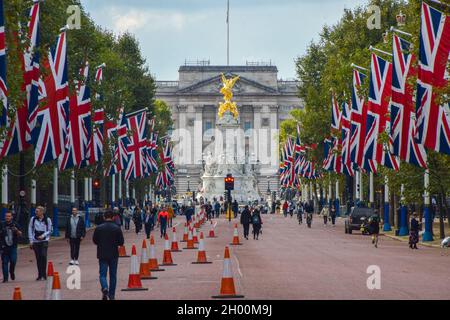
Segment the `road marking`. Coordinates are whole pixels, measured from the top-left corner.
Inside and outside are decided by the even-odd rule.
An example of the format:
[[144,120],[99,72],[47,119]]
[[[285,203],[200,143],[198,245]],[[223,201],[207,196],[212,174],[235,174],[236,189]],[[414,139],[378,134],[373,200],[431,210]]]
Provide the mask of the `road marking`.
[[239,261],[235,255],[234,256],[234,257],[236,261],[237,265],[237,269],[241,277],[242,279],[243,277],[243,275],[240,268]]

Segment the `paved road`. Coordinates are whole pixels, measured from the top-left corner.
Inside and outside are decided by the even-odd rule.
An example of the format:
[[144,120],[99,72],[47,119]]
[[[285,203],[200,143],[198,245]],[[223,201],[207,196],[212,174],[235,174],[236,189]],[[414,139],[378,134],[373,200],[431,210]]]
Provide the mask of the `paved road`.
[[[344,234],[342,220],[335,228],[323,226],[319,218],[314,219],[312,230],[303,225],[299,226],[295,218],[269,215],[263,217],[264,222],[263,233],[258,241],[242,239],[242,228],[238,229],[244,245],[231,248],[232,265],[237,291],[248,299],[448,299],[450,295],[450,252],[442,256],[440,249],[420,246],[419,250],[411,251],[406,244],[381,236],[378,250],[372,246],[369,237],[355,233],[351,235]],[[196,260],[196,249],[171,254],[177,266],[165,267],[166,271],[152,273],[159,279],[142,281],[149,291],[137,292],[120,292],[127,284],[130,258],[120,259],[117,299],[210,299],[212,295],[218,294],[223,265],[223,253],[225,245],[229,244],[232,238],[234,224],[218,218],[216,231],[218,238],[205,240],[208,259],[214,262],[210,265],[194,265],[190,263]],[[80,269],[82,273],[81,290],[68,290],[65,286],[69,248],[64,240],[53,241],[50,245],[49,256],[62,276],[62,295],[64,299],[100,299],[96,250],[91,241],[91,232],[81,247]],[[36,272],[33,252],[28,249],[21,249],[16,273],[17,281],[4,284],[0,283],[0,300],[11,299],[14,287],[21,286],[23,299],[42,299],[46,282],[35,282]],[[381,290],[369,290],[365,284],[369,275],[365,272],[370,265],[378,265],[381,270]],[[133,242],[141,245],[144,234],[137,235],[132,231],[125,233],[128,254]],[[164,243],[156,236],[156,253],[161,263]],[[178,217],[173,224],[178,224],[178,237],[181,238],[184,224],[184,217]],[[206,225],[201,228],[206,236],[210,227]]]

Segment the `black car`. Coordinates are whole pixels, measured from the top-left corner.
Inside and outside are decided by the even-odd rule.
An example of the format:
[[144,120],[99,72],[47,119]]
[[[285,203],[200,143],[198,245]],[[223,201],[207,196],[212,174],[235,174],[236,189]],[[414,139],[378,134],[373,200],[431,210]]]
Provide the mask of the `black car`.
[[360,230],[361,226],[363,222],[368,220],[369,218],[375,214],[374,210],[370,208],[354,207],[345,222],[345,233],[348,234],[352,234],[353,229],[354,230]]

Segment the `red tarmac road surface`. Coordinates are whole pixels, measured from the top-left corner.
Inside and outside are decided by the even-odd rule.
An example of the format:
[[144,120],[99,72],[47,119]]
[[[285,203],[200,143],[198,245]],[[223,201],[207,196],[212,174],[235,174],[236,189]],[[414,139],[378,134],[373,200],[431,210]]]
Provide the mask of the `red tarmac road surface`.
[[[350,235],[344,233],[343,221],[339,219],[337,227],[323,226],[322,219],[315,217],[311,230],[304,224],[300,226],[295,218],[270,215],[263,215],[263,233],[258,240],[245,240],[239,225],[240,238],[244,245],[231,247],[231,259],[237,293],[245,295],[245,299],[450,299],[450,294],[450,252],[443,255],[440,249],[420,246],[418,250],[410,250],[407,244],[381,236],[378,249],[374,248],[368,236],[362,236],[356,232]],[[120,292],[127,286],[130,258],[119,259],[119,275],[116,299],[208,299],[219,293],[222,273],[224,247],[232,241],[234,223],[221,218],[217,220],[216,235],[214,239],[205,238],[206,255],[213,264],[199,265],[190,264],[196,260],[197,250],[187,250],[171,254],[177,266],[166,266],[164,272],[152,272],[158,280],[143,280],[143,284],[150,291],[132,292]],[[96,255],[96,247],[92,244],[92,230],[81,246],[80,260],[81,278],[81,290],[70,290],[66,287],[69,246],[65,240],[56,240],[49,244],[49,260],[53,261],[56,270],[60,273],[63,299],[97,300],[101,298]],[[11,300],[15,286],[21,286],[23,299],[42,299],[44,295],[45,281],[35,281],[36,271],[34,254],[29,248],[20,249],[15,281],[0,285],[0,300]],[[381,290],[368,290],[366,283],[369,276],[366,272],[369,265],[378,265],[381,270]],[[134,229],[125,233],[127,254],[131,253],[131,243],[137,243],[139,256],[144,232],[136,236]],[[155,229],[156,251],[158,262],[162,262],[164,243]],[[185,219],[178,216],[174,221],[177,226],[178,240],[182,239]],[[209,223],[201,227],[206,238],[209,232]],[[179,243],[180,248],[184,248],[186,243]],[[171,228],[168,239],[172,240]]]

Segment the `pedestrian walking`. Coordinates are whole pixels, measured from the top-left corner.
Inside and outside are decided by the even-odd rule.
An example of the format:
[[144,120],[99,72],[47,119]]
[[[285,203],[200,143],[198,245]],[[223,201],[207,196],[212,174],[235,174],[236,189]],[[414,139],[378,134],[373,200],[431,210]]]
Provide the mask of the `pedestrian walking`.
[[289,205],[288,206],[288,201],[285,201],[283,204],[282,210],[283,208],[283,214],[286,219],[288,213],[288,209]]
[[220,214],[220,204],[216,199],[214,206],[214,207],[216,218],[219,218]]
[[133,215],[133,222],[135,225],[135,231],[138,235],[142,228],[142,213],[138,206],[136,206]]
[[331,223],[332,221],[332,226],[335,227],[336,217],[336,207],[333,205],[331,205],[330,213]]
[[18,240],[22,235],[21,228],[17,223],[13,221],[13,216],[11,211],[7,211],[5,215],[5,221],[1,223],[0,228],[0,247],[2,263],[3,279],[3,283],[8,282],[10,276],[11,280],[15,280],[15,268],[17,260],[17,248]]
[[122,225],[122,221],[120,220],[122,220],[120,215],[120,211],[118,207],[115,207],[113,211],[113,219],[114,223],[116,223],[120,228]]
[[71,216],[67,219],[65,233],[65,237],[70,245],[70,257],[71,259],[69,263],[71,265],[79,265],[79,254],[81,241],[85,238],[86,232],[85,222],[83,218],[79,215],[77,207],[73,207]]
[[129,207],[126,207],[123,212],[125,228],[125,230],[129,231],[130,229],[130,223],[132,216],[132,215],[131,211]]
[[239,211],[239,206],[237,201],[236,200],[236,199],[233,201],[232,208],[234,214],[234,218],[236,219]]
[[[123,234],[121,228],[113,222],[113,212],[109,210],[104,215],[105,221],[102,225],[96,228],[93,235],[93,241],[97,248],[97,258],[99,262],[99,275],[101,287],[102,297],[103,300],[114,300],[117,280],[118,252],[118,247],[123,246],[124,242]],[[109,286],[107,279],[108,269],[109,271]]]
[[186,210],[185,213],[187,223],[190,223],[192,219],[192,217],[195,213],[194,209],[194,205],[193,204],[189,204],[189,205]]
[[31,218],[28,228],[28,232],[30,244],[30,248],[34,251],[35,254],[38,273],[37,281],[42,280],[46,280],[47,259],[48,244],[52,230],[52,222],[50,218],[44,215],[45,211],[44,207],[38,206],[35,212],[35,217]]
[[378,246],[379,234],[380,226],[379,228],[380,221],[377,213],[369,218],[369,231],[371,235],[372,233],[372,245],[373,243],[375,248],[379,247]]
[[410,226],[409,245],[410,248],[413,249],[418,249],[417,244],[419,240],[419,236],[420,224],[417,219],[417,215],[416,212],[414,212],[411,219]]
[[324,224],[324,226],[328,226],[327,225],[329,214],[329,208],[326,206],[324,206],[321,211],[321,214],[323,218]]
[[146,238],[149,239],[150,239],[150,235],[152,228],[153,222],[153,218],[149,209],[148,208],[145,212],[144,221],[143,220],[145,232],[146,234]]
[[295,209],[295,203],[292,201],[290,201],[289,206],[289,210],[288,208],[290,216],[292,219]]
[[174,210],[172,206],[173,205],[168,205],[167,209],[168,215],[168,227],[172,228],[172,222],[174,215]]
[[244,209],[241,214],[240,222],[243,226],[244,232],[244,236],[248,241],[249,230],[251,222],[251,217],[252,219],[251,213],[247,204],[244,208]]
[[258,240],[262,225],[263,224],[259,209],[255,209],[253,212],[251,219],[251,221],[253,228],[253,233],[254,239]]
[[162,238],[166,236],[166,232],[168,220],[169,215],[167,210],[167,206],[164,205],[158,215],[158,221],[160,225],[160,229],[161,237]]

